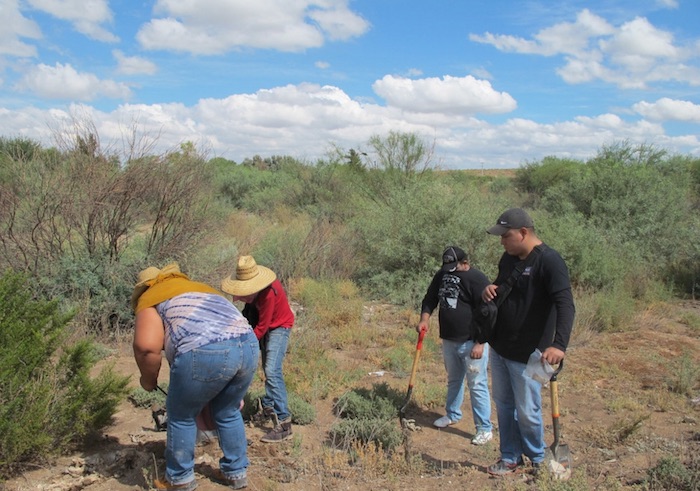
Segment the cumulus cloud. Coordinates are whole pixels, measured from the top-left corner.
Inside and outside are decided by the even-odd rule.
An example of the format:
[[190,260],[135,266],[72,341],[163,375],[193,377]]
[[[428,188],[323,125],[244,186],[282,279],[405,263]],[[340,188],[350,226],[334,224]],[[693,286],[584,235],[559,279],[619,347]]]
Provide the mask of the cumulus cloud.
[[124,84],[109,80],[101,80],[93,74],[77,71],[69,64],[56,63],[55,67],[42,64],[32,67],[17,84],[16,89],[29,91],[42,98],[81,101],[90,101],[99,97],[118,98],[128,98],[131,90]]
[[668,98],[662,98],[653,103],[642,101],[633,105],[632,108],[635,112],[652,121],[678,121],[696,123],[700,123],[700,105],[694,103],[689,101],[680,100],[676,100]]
[[54,109],[45,111],[34,108],[0,110],[0,128],[8,129],[3,133],[35,138],[48,144],[52,141],[46,127],[56,128],[71,121],[75,112],[90,117],[102,140],[118,142],[133,128],[146,135],[157,136],[153,153],[172,150],[185,141],[192,141],[216,155],[239,161],[254,155],[288,155],[311,161],[324,157],[331,144],[346,148],[361,148],[371,136],[387,134],[389,130],[413,132],[435,141],[435,162],[443,168],[515,167],[523,162],[554,156],[587,159],[601,146],[623,139],[635,143],[653,143],[671,151],[700,156],[700,142],[696,134],[668,136],[661,125],[651,120],[629,121],[611,113],[546,124],[523,118],[512,118],[500,124],[492,124],[468,115],[457,115],[447,110],[440,113],[407,113],[402,108],[355,101],[339,87],[313,84],[289,85],[221,98],[202,99],[190,106],[179,103],[165,104],[123,104],[111,112],[103,112],[89,106],[72,104],[69,110]]
[[348,0],[300,0],[292,2],[277,0],[261,0],[254,2],[246,0],[201,0],[197,2],[183,2],[179,0],[158,0],[154,9],[160,16],[143,25],[137,34],[137,39],[145,49],[183,52],[212,55],[243,48],[271,49],[289,52],[295,52],[322,46],[327,38],[331,40],[344,40],[364,34],[369,28],[369,23],[348,8]]
[[387,75],[375,82],[372,87],[377,94],[386,100],[388,105],[410,112],[432,113],[467,114],[485,113],[489,114],[510,112],[518,106],[516,102],[508,93],[495,91],[489,82],[484,80],[479,80],[471,76],[461,77],[444,76],[443,78],[427,78],[415,80],[391,75]]
[[55,17],[71,23],[77,31],[95,40],[106,42],[115,42],[119,40],[117,36],[108,31],[103,24],[112,22],[112,14],[108,4],[108,0],[25,0],[34,8],[47,13]]
[[615,27],[602,18],[585,9],[578,14],[575,22],[555,24],[536,33],[532,39],[487,33],[482,35],[470,34],[470,40],[491,45],[502,51],[547,56],[563,56],[565,64],[556,70],[566,83],[576,84],[597,80],[615,84],[622,88],[642,89],[655,82],[674,81],[700,86],[700,67],[688,63],[697,58],[697,40],[686,46],[677,44],[672,33],[655,27],[645,18],[639,17]]
[[0,0],[0,12],[2,16],[3,27],[0,30],[0,55],[7,55],[19,57],[33,57],[37,55],[36,47],[23,41],[23,38],[36,39],[40,39],[42,35],[40,28],[35,22],[23,16],[19,9],[18,0]]
[[151,75],[157,72],[157,66],[152,62],[144,58],[136,56],[125,56],[121,50],[113,50],[112,53],[118,64],[117,71],[122,74],[129,75],[136,75],[140,74]]

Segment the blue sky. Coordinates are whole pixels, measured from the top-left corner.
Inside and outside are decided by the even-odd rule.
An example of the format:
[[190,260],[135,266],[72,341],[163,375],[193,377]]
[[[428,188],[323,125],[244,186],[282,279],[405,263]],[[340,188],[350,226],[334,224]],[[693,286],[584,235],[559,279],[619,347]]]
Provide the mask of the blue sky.
[[66,140],[76,128],[94,128],[103,146],[115,152],[166,152],[189,140],[211,157],[220,156],[240,162],[251,156],[289,155],[312,163],[335,148],[369,151],[368,138],[393,131],[417,133],[434,147],[431,164],[441,168],[511,168],[549,156],[587,159],[604,146],[626,140],[700,158],[700,0],[493,0],[486,2],[459,0],[131,0],[0,0],[0,13],[5,22],[0,33],[0,137],[29,137],[49,146]]

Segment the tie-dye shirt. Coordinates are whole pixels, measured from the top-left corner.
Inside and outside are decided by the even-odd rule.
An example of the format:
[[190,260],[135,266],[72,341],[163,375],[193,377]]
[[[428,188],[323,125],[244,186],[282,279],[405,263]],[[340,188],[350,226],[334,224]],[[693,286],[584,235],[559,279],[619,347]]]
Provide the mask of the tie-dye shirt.
[[165,356],[171,364],[177,355],[208,344],[237,337],[252,331],[251,326],[236,306],[221,295],[193,292],[179,295],[158,304],[156,308],[164,324],[165,332]]

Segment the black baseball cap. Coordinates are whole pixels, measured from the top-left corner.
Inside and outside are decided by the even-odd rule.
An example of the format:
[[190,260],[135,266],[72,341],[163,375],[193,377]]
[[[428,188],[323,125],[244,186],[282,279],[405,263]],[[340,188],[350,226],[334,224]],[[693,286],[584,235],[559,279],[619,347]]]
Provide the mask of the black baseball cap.
[[455,246],[450,246],[444,251],[443,256],[443,263],[442,270],[446,272],[454,271],[458,264],[468,258],[466,252],[460,248]]
[[521,208],[511,208],[503,213],[497,220],[495,225],[487,230],[489,234],[501,236],[511,229],[518,229],[523,227],[528,228],[534,228],[534,222],[527,212]]

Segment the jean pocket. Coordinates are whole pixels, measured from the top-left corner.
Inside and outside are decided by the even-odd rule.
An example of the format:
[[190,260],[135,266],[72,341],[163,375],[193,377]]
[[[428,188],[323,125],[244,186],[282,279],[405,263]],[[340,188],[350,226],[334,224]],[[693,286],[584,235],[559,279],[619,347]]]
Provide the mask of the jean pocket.
[[209,382],[224,379],[229,379],[231,376],[230,372],[231,358],[231,349],[194,349],[192,352],[192,379],[202,382]]

